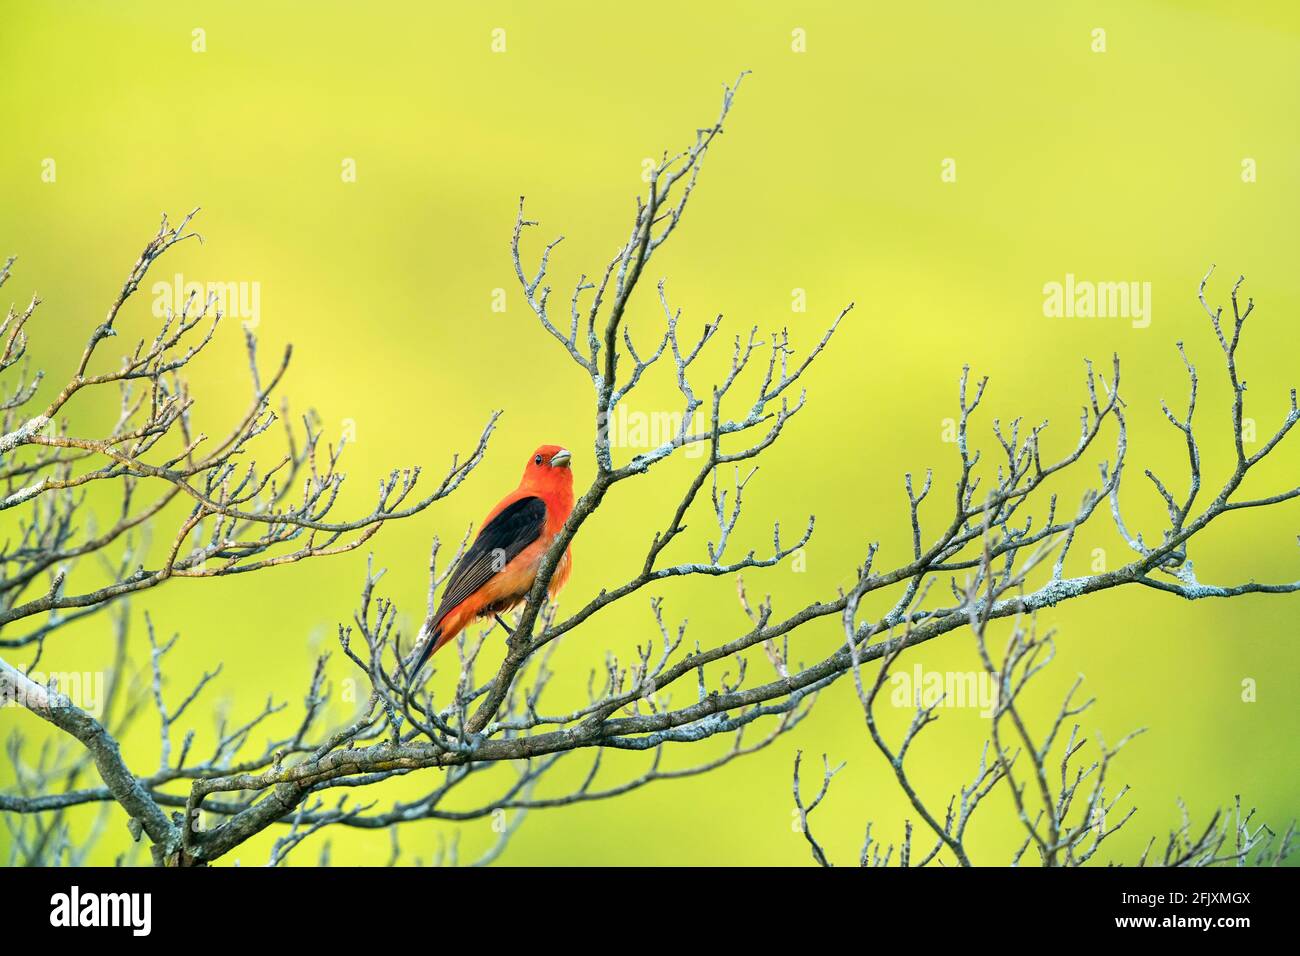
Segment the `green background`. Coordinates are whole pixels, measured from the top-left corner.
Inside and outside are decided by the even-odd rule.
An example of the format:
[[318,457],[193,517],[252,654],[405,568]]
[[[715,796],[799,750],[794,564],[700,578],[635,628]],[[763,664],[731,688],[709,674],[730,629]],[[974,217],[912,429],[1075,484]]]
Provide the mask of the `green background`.
[[[372,540],[385,591],[419,624],[429,538],[456,538],[513,485],[529,451],[545,441],[571,446],[579,486],[591,476],[591,386],[529,314],[514,280],[507,245],[519,194],[542,225],[530,241],[566,234],[550,270],[562,306],[578,273],[596,271],[626,232],[643,159],[681,148],[715,115],[723,82],[752,69],[679,233],[663,250],[628,318],[643,343],[662,326],[652,282],[663,276],[690,329],[722,312],[725,332],[784,326],[806,348],[847,301],[858,305],[807,380],[811,398],[750,483],[739,545],[763,548],[775,519],[792,533],[815,511],[819,524],[801,573],[786,567],[749,575],[751,594],[771,593],[779,614],[835,593],[873,539],[889,567],[905,560],[908,543],[902,473],[937,468],[929,529],[947,524],[956,450],[943,440],[963,362],[993,378],[976,434],[990,456],[989,418],[1050,419],[1048,454],[1074,447],[1085,357],[1123,356],[1130,425],[1127,520],[1156,537],[1163,510],[1140,470],[1150,465],[1181,491],[1185,451],[1158,406],[1186,402],[1178,339],[1202,369],[1201,433],[1208,483],[1222,480],[1230,463],[1229,400],[1217,346],[1194,292],[1212,262],[1216,302],[1241,272],[1257,305],[1241,355],[1251,414],[1270,435],[1297,380],[1295,226],[1300,206],[1300,19],[1290,5],[1205,3],[654,4],[8,3],[0,27],[0,254],[20,255],[5,301],[46,300],[29,327],[50,398],[165,209],[174,219],[198,204],[204,242],[173,249],[151,277],[260,282],[263,358],[296,345],[285,393],[319,410],[329,438],[354,421],[357,440],[345,459],[352,513],[370,506],[374,482],[392,466],[424,464],[428,480],[474,440],[491,408],[506,411],[485,462],[457,495]],[[1112,742],[1138,725],[1149,728],[1111,768],[1140,812],[1113,841],[1114,856],[1131,856],[1175,821],[1180,795],[1199,821],[1237,794],[1282,826],[1297,811],[1296,597],[1191,602],[1131,588],[1051,610],[1060,654],[1034,697],[1043,715],[1078,672],[1099,701],[1083,724]],[[795,748],[849,762],[813,822],[834,860],[854,862],[866,819],[886,842],[899,839],[908,807],[868,738],[850,685],[830,689],[805,723],[765,751],[711,774],[529,818],[502,858],[509,864],[804,864],[808,850],[793,826],[790,774]],[[315,653],[351,615],[367,556],[360,552],[236,579],[174,582],[134,602],[132,649],[145,662],[141,609],[183,639],[171,662],[173,698],[219,661],[226,669],[208,692],[236,717],[255,713],[269,692],[299,707]],[[581,533],[564,609],[631,575],[689,473],[675,466],[619,488]],[[1192,553],[1202,581],[1295,580],[1298,504],[1225,518]],[[570,636],[554,658],[551,710],[584,702],[587,677],[611,649],[626,662],[654,625],[641,596]],[[936,809],[971,772],[988,723],[974,709],[949,709],[917,745],[913,775]],[[1154,320],[1143,330],[1124,320],[1045,319],[1042,286],[1069,273],[1088,280],[1151,282]],[[200,422],[230,422],[249,395],[237,325],[229,322],[192,374]],[[715,644],[746,629],[729,580],[664,587],[669,619],[689,618],[688,638]],[[46,650],[44,670],[95,670],[108,662],[108,619],[67,631]],[[1002,863],[1022,837],[1005,801],[987,806],[970,839],[977,860]],[[978,663],[964,631],[914,651],[903,665],[964,672]],[[333,862],[380,863],[390,854],[387,834],[333,830]],[[1103,513],[1073,553],[1070,573],[1086,573],[1092,547],[1117,565],[1128,558]],[[1278,452],[1244,492],[1268,494],[1296,484],[1296,446]],[[123,743],[138,773],[157,766],[157,732],[147,712]],[[403,849],[426,861],[455,828],[426,822],[403,829]],[[798,632],[796,656],[812,662],[840,640],[831,621]],[[1113,448],[1103,441],[1059,489],[1071,504]],[[122,319],[123,342],[152,332],[146,288]],[[646,755],[609,754],[600,779],[610,785],[645,768]],[[434,787],[426,771],[376,790],[381,805]],[[463,827],[461,855],[470,859],[494,838],[486,820]],[[539,794],[580,781],[589,756],[569,757]],[[116,809],[95,860],[110,861],[128,842]],[[681,767],[718,752],[721,742],[671,749],[666,764]],[[701,556],[709,515],[701,512],[678,560]],[[643,412],[670,408],[662,381],[631,402]],[[83,400],[73,408],[74,433],[112,412]],[[5,709],[0,727],[43,733],[35,717]],[[265,861],[270,835],[234,854],[246,865]],[[293,859],[313,862],[324,838],[317,835]],[[792,289],[806,289],[808,312],[791,312]],[[956,160],[957,182],[941,182],[943,159]],[[342,182],[343,159],[356,159],[357,182]],[[334,654],[335,693],[351,673]],[[491,52],[493,29],[505,28],[506,52]],[[1257,681],[1257,702],[1242,702],[1242,681]],[[1257,161],[1257,182],[1242,181],[1243,159]],[[79,811],[72,832],[86,833],[94,812]],[[496,288],[508,290],[505,313],[490,309]],[[806,53],[792,51],[792,30],[806,30]],[[472,806],[492,792],[483,788],[452,802]],[[195,28],[206,30],[206,53],[191,51]],[[44,159],[56,160],[57,181],[41,181]],[[1106,52],[1092,52],[1093,29],[1105,29]],[[199,746],[212,736],[199,709]]]

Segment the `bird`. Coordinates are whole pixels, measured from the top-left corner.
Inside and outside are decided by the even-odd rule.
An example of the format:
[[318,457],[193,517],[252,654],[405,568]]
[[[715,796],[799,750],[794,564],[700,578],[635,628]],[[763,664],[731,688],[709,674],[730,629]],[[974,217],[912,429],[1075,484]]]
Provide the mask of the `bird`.
[[[477,619],[493,616],[511,634],[510,629],[500,615],[524,603],[534,583],[540,563],[572,512],[574,502],[570,452],[560,445],[542,445],[530,456],[517,489],[506,495],[486,516],[474,540],[452,570],[436,610],[428,617],[420,632],[420,641],[408,660],[409,681],[413,681],[428,658]],[[567,547],[548,584],[548,595],[554,597],[567,582],[572,568],[571,549]]]

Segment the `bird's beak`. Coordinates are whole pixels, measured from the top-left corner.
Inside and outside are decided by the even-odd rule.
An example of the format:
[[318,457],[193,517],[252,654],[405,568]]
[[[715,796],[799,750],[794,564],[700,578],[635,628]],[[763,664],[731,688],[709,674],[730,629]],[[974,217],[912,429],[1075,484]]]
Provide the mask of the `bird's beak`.
[[571,457],[571,453],[566,449],[562,449],[550,458],[550,465],[557,467],[567,467]]

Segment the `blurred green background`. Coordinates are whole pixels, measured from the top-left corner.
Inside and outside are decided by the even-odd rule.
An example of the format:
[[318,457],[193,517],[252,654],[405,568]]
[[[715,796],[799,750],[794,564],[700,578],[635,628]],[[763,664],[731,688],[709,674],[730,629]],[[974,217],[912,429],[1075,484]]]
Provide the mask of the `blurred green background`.
[[[1257,304],[1242,355],[1251,415],[1265,435],[1283,418],[1297,374],[1295,228],[1300,202],[1300,18],[1291,6],[1161,2],[836,4],[660,3],[651,8],[569,3],[9,3],[1,27],[0,254],[20,256],[5,301],[46,300],[29,327],[49,400],[165,210],[175,219],[198,204],[205,243],[179,246],[156,266],[152,279],[258,282],[263,358],[296,345],[285,394],[318,410],[331,439],[352,426],[349,510],[369,508],[375,481],[392,466],[425,465],[427,482],[473,442],[492,408],[506,412],[483,465],[455,496],[372,540],[385,591],[418,626],[431,536],[456,539],[514,483],[529,451],[545,441],[574,447],[578,485],[591,476],[591,386],[530,315],[515,282],[507,245],[519,195],[542,225],[526,248],[565,233],[550,270],[562,306],[578,273],[596,271],[626,232],[643,159],[681,148],[716,115],[722,83],[751,68],[726,131],[710,155],[684,226],[655,262],[628,321],[645,344],[662,324],[652,282],[663,276],[690,329],[724,312],[724,332],[789,326],[797,346],[809,347],[846,302],[858,305],[806,382],[811,397],[749,486],[739,546],[764,548],[776,519],[791,534],[815,511],[819,523],[801,573],[786,567],[749,575],[751,595],[770,593],[780,614],[836,592],[873,539],[888,566],[904,561],[909,546],[902,473],[937,468],[928,527],[947,523],[956,450],[943,440],[963,362],[993,379],[975,434],[991,456],[990,418],[1050,419],[1048,455],[1074,447],[1085,357],[1123,356],[1130,425],[1128,521],[1156,536],[1163,508],[1140,474],[1149,465],[1182,491],[1185,450],[1158,408],[1186,402],[1178,339],[1202,369],[1201,435],[1209,483],[1229,467],[1228,397],[1217,346],[1194,292],[1212,262],[1216,302],[1240,272]],[[1297,813],[1296,597],[1190,602],[1129,588],[1057,607],[1042,621],[1059,629],[1059,656],[1034,697],[1044,716],[1078,672],[1098,702],[1083,724],[1109,741],[1147,726],[1111,770],[1140,810],[1110,848],[1130,857],[1176,821],[1179,796],[1200,821],[1238,794],[1278,826]],[[807,847],[791,823],[793,751],[849,762],[813,821],[832,859],[854,863],[866,820],[884,842],[897,841],[909,809],[867,735],[850,685],[827,691],[807,721],[765,751],[703,777],[660,783],[622,798],[533,814],[502,857],[510,864],[807,864]],[[183,639],[172,660],[170,695],[183,695],[205,668],[225,664],[207,699],[247,717],[271,694],[299,708],[315,654],[353,612],[365,551],[231,580],[177,581],[133,603],[132,653],[146,662],[141,611]],[[619,488],[582,532],[564,609],[633,573],[689,472],[675,466]],[[1298,504],[1223,520],[1192,554],[1203,581],[1295,580]],[[624,662],[654,631],[644,596],[571,635],[555,656],[549,710],[584,702],[587,678],[612,649]],[[949,708],[916,746],[914,777],[937,809],[973,770],[988,723],[974,708]],[[1043,317],[1043,286],[1065,278],[1152,283],[1152,323]],[[248,401],[239,327],[231,321],[191,374],[201,423],[228,423]],[[669,619],[689,618],[688,638],[714,644],[746,628],[729,580],[664,587]],[[43,670],[96,670],[108,662],[108,618],[96,617],[48,647]],[[978,860],[1002,863],[1022,838],[1006,800],[986,807],[971,836]],[[966,671],[978,665],[967,633],[916,649],[903,666]],[[386,833],[333,830],[333,862],[381,864],[391,852]],[[1095,547],[1114,565],[1127,558],[1104,513],[1073,553],[1070,573],[1085,573]],[[138,773],[157,766],[157,729],[146,712],[123,743]],[[1297,446],[1278,452],[1247,494],[1295,486]],[[426,822],[403,829],[404,851],[427,860],[455,828]],[[837,644],[834,622],[798,632],[795,656],[812,662]],[[1070,506],[1114,447],[1103,441],[1059,489]],[[381,807],[435,787],[428,771],[377,789]],[[147,287],[122,319],[123,343],[152,332]],[[646,755],[608,754],[599,780],[610,785],[644,770]],[[568,758],[538,794],[563,792],[586,772],[587,755]],[[94,859],[109,863],[129,842],[116,809]],[[495,838],[486,820],[461,828],[461,857],[472,858]],[[718,752],[720,742],[671,749],[665,764],[684,767]],[[701,556],[710,515],[702,510],[676,559]],[[670,407],[662,380],[631,401],[642,412]],[[3,710],[0,729],[44,733],[31,715]],[[113,412],[83,401],[73,409],[74,432]],[[264,862],[273,833],[236,853],[243,864]],[[192,713],[200,749],[212,731],[201,705]],[[315,836],[294,859],[311,863],[326,837]],[[89,831],[94,811],[77,812],[73,834]],[[492,791],[478,788],[453,803],[472,806]],[[807,312],[791,311],[794,289],[806,290]],[[334,686],[353,674],[335,653]],[[450,686],[449,654],[435,686]]]

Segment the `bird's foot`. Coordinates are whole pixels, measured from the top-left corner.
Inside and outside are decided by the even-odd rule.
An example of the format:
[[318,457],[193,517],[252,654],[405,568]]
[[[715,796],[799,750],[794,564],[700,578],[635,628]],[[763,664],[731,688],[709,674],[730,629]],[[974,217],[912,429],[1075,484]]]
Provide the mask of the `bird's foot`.
[[506,636],[507,643],[514,635],[514,631],[505,621],[500,614],[495,614],[494,617],[498,623],[506,633],[507,637]]

